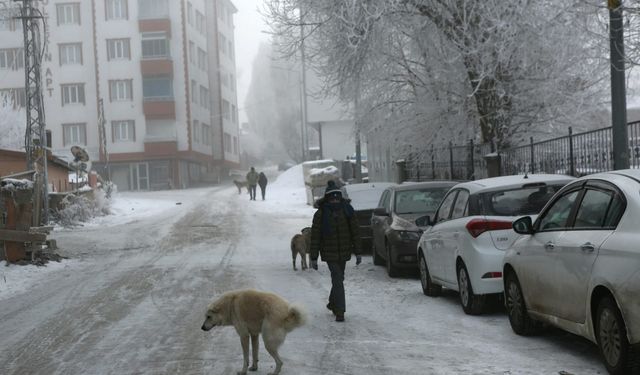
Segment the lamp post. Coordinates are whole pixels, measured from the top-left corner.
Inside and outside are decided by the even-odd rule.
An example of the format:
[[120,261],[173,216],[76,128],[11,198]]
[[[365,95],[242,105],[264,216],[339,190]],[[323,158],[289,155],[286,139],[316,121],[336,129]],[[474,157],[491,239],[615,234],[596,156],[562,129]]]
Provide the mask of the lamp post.
[[610,18],[610,55],[611,77],[611,96],[613,156],[613,164],[614,170],[624,169],[629,168],[628,141],[626,108],[624,47],[623,34],[623,26],[622,0],[608,0],[608,6]]

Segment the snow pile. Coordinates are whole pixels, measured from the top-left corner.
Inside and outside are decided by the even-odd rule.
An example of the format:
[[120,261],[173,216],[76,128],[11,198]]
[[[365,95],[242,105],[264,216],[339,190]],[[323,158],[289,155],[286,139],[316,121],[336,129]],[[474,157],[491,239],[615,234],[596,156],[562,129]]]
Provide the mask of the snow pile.
[[5,178],[0,182],[0,186],[2,190],[10,191],[23,190],[28,190],[33,189],[33,182],[29,180],[23,179],[17,179]]

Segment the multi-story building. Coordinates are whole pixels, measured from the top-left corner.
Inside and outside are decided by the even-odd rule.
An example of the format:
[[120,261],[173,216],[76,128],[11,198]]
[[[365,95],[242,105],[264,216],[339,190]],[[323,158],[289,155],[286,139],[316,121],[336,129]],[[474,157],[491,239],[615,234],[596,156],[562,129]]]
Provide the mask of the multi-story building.
[[[47,130],[51,132],[51,148],[56,155],[70,155],[69,148],[75,144],[84,147],[91,157],[93,168],[116,183],[120,190],[143,190],[190,186],[209,179],[219,177],[228,169],[239,166],[237,99],[235,85],[234,38],[233,16],[237,9],[228,0],[47,0],[39,3],[47,23],[42,78]],[[12,98],[17,105],[24,105],[24,64],[22,54],[22,28],[19,21],[9,20],[0,25],[0,92]]]

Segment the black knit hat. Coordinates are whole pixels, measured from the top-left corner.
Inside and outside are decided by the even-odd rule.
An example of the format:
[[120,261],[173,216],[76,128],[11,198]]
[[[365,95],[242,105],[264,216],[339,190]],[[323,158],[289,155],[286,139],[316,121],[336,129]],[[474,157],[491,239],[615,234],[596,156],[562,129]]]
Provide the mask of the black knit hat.
[[338,193],[341,195],[342,195],[342,191],[338,188],[334,180],[329,180],[326,187],[324,196],[327,196],[333,193]]

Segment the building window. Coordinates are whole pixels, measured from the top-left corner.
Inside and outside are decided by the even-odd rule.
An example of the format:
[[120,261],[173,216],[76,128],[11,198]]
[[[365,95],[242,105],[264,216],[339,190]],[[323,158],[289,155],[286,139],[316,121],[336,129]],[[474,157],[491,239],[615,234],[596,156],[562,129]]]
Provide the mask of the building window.
[[13,20],[11,19],[0,18],[0,31],[14,31],[15,29],[15,25]]
[[193,139],[194,143],[200,143],[200,125],[198,120],[193,120]]
[[187,5],[187,14],[188,24],[193,26],[193,6],[191,2],[188,2]]
[[221,70],[220,76],[221,78],[221,82],[224,87],[229,87],[229,76],[224,69],[221,68],[220,70]]
[[168,0],[138,0],[138,8],[139,18],[144,19],[149,19],[168,18],[169,14],[169,4]]
[[221,33],[219,33],[218,36],[218,40],[219,48],[222,53],[226,55],[227,53],[227,40],[225,36]]
[[24,48],[11,48],[9,49],[0,49],[0,69],[9,69],[16,70],[24,68]]
[[237,155],[238,153],[238,138],[235,136],[233,136],[233,153]]
[[196,55],[195,50],[195,46],[194,42],[190,41],[189,42],[189,59],[190,63],[194,63],[196,58],[195,55]]
[[106,0],[106,20],[124,20],[128,19],[128,4],[127,0]]
[[143,78],[143,95],[145,99],[162,100],[169,100],[173,99],[173,86],[172,77],[168,76],[148,76]]
[[64,25],[75,24],[80,25],[80,3],[62,3],[56,5],[57,25]]
[[206,52],[200,48],[198,48],[198,66],[201,70],[206,71],[207,67],[207,61]]
[[200,86],[200,104],[203,108],[207,108],[208,109],[210,104],[209,101],[209,91],[206,87],[202,86]]
[[227,100],[223,99],[222,102],[222,115],[224,119],[229,120],[230,120],[230,104]]
[[108,60],[130,60],[130,39],[107,39],[107,50]]
[[230,153],[231,153],[231,135],[225,132],[224,135],[224,148],[225,152]]
[[109,83],[110,101],[132,101],[132,80],[110,80]]
[[164,32],[152,32],[148,33],[142,33],[142,57],[148,59],[170,57],[170,45],[169,40]]
[[236,110],[236,106],[232,104],[231,107],[231,120],[233,124],[236,124],[237,120]]
[[125,120],[121,121],[112,121],[112,140],[114,143],[125,142],[135,142],[135,124],[134,120]]
[[196,28],[197,31],[204,35],[206,34],[206,23],[204,15],[200,12],[196,10],[195,14]]
[[75,104],[85,104],[85,95],[84,84],[67,84],[61,85],[62,93],[62,105]]
[[63,124],[63,140],[64,146],[81,145],[86,145],[86,124],[82,123],[76,123],[72,124]]
[[66,65],[83,65],[82,50],[82,43],[70,43],[68,44],[59,44],[59,63],[61,66]]
[[203,144],[207,145],[211,145],[211,135],[210,126],[206,124],[203,123],[202,126],[202,136]]
[[231,91],[234,92],[236,87],[235,79],[234,75],[230,73],[229,76],[229,86]]
[[22,107],[26,107],[26,92],[24,88],[11,88],[5,89],[0,90],[0,98],[2,101],[2,103],[12,104],[14,108]]
[[197,88],[197,84],[195,80],[191,80],[191,98],[192,103],[197,103],[198,101]]
[[230,39],[228,42],[228,54],[231,60],[233,61],[235,58],[233,43]]

